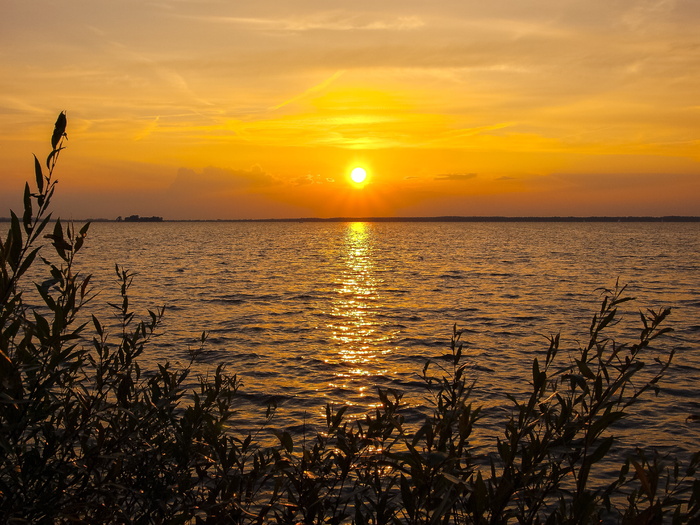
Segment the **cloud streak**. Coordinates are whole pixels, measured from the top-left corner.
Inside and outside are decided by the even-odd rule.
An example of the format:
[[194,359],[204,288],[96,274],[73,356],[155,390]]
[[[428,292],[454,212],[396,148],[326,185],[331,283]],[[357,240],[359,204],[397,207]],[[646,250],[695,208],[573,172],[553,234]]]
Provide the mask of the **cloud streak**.
[[437,175],[433,180],[440,181],[464,181],[473,179],[477,177],[477,173],[455,173],[453,174],[447,174]]
[[301,94],[269,108],[274,111],[288,105],[299,101],[321,92],[329,87],[334,82],[342,76],[343,71],[338,71],[322,82],[308,89]]
[[255,30],[293,32],[324,31],[338,32],[355,31],[399,31],[415,29],[425,26],[424,22],[417,16],[391,16],[379,17],[375,15],[364,15],[342,11],[313,13],[304,17],[275,18],[265,17],[258,18],[248,17],[223,17],[203,16],[195,17],[199,20],[209,23],[236,25]]

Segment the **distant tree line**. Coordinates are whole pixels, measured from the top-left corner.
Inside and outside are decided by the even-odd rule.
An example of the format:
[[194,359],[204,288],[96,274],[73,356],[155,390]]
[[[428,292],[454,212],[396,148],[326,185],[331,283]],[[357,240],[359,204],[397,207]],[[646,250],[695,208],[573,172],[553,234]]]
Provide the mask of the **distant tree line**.
[[116,221],[119,222],[163,222],[163,217],[158,216],[142,217],[138,215],[132,215],[122,218],[121,216],[117,217]]

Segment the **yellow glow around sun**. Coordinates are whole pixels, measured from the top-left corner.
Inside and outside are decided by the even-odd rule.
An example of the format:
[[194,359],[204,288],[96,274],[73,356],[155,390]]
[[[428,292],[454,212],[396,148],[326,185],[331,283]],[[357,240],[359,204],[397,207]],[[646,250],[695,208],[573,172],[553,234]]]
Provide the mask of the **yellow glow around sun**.
[[366,180],[367,174],[365,169],[361,167],[357,167],[352,170],[351,175],[351,180],[357,184],[361,184]]

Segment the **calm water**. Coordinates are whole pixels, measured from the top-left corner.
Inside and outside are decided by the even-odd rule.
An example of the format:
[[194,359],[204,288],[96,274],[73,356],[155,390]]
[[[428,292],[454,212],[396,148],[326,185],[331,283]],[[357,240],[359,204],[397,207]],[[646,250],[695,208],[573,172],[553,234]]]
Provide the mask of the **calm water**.
[[186,223],[134,224],[94,223],[80,264],[94,275],[96,289],[105,290],[97,300],[102,305],[113,298],[115,262],[138,273],[132,292],[137,309],[168,305],[163,333],[147,355],[151,360],[186,360],[188,345],[194,347],[202,329],[211,333],[207,350],[198,366],[201,373],[223,361],[244,380],[241,425],[254,425],[268,399],[274,397],[281,405],[276,424],[297,431],[323,414],[325,403],[348,404],[359,414],[376,403],[376,385],[404,390],[408,404],[420,412],[423,392],[419,376],[426,359],[438,359],[448,353],[453,323],[465,331],[463,337],[478,387],[475,395],[491,409],[484,424],[493,431],[500,430],[506,395],[522,389],[521,378],[530,378],[532,359],[547,351],[546,335],[562,332],[563,350],[572,350],[585,341],[590,319],[599,304],[598,287],[613,287],[618,277],[638,300],[626,305],[628,324],[637,327],[639,308],[673,306],[670,324],[675,330],[660,346],[677,348],[675,364],[658,399],[641,406],[621,431],[628,446],[651,443],[674,450],[700,450],[700,423],[686,420],[700,411],[700,224],[630,223]]

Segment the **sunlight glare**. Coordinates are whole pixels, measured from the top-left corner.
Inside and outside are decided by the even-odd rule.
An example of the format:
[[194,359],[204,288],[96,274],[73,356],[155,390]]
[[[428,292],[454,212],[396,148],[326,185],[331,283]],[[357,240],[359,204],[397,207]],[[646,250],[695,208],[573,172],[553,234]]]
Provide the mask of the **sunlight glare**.
[[357,184],[361,184],[366,180],[367,174],[365,169],[361,167],[357,167],[352,170],[351,175],[351,180]]

